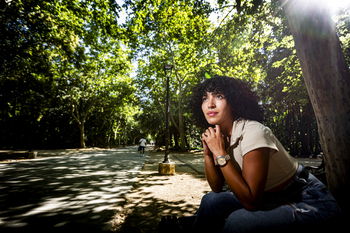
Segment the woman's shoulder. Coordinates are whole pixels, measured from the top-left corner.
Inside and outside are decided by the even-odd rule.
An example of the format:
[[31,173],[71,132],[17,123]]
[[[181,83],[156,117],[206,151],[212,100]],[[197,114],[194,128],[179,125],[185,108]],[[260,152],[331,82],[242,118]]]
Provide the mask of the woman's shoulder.
[[235,121],[233,125],[234,127],[235,128],[239,130],[240,128],[242,132],[244,131],[257,129],[258,130],[263,130],[267,129],[270,130],[267,126],[257,121],[253,120],[252,120],[240,119],[242,120]]
[[257,121],[251,120],[247,120],[242,133],[246,133],[261,134],[268,136],[273,136],[273,134],[270,128],[267,126]]
[[255,140],[259,138],[270,138],[271,141],[274,137],[274,135],[272,132],[270,128],[261,123],[257,121],[251,120],[247,120],[243,119],[234,123],[232,133],[232,138],[231,138],[233,142],[240,138],[240,139],[244,139]]
[[260,122],[252,120],[241,119],[234,122],[233,125],[231,137],[231,141],[232,143],[237,142],[237,140],[245,138],[245,139],[250,138],[258,138],[266,134],[270,134],[271,130]]
[[242,155],[243,155],[254,149],[264,147],[272,149],[275,151],[279,151],[276,138],[272,132],[268,127],[261,123],[257,121],[247,120],[241,133],[241,143]]

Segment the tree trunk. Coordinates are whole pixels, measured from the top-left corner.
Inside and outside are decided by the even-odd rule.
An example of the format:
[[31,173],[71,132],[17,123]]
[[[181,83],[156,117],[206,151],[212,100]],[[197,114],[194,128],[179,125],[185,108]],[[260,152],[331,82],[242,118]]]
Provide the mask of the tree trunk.
[[81,148],[85,148],[84,133],[84,124],[86,120],[88,114],[90,110],[94,104],[96,99],[94,98],[96,97],[92,97],[88,106],[84,112],[85,113],[81,116],[79,112],[79,109],[78,102],[73,99],[71,99],[71,107],[72,105],[71,113],[73,117],[77,122],[80,130],[80,144]]
[[307,153],[309,156],[313,154],[313,138],[314,136],[312,130],[312,124],[313,120],[312,115],[313,114],[312,109],[311,103],[308,103],[305,107],[306,116],[307,122],[307,128],[306,132],[307,136]]
[[123,135],[124,146],[128,145],[127,144],[126,137],[126,125],[124,128],[124,137]]
[[326,4],[321,4],[317,1],[293,0],[286,1],[280,0],[281,3],[287,2],[284,7],[294,39],[297,53],[301,66],[305,82],[317,120],[321,144],[324,154],[328,185],[331,191],[337,200],[344,213],[349,214],[350,206],[350,184],[349,180],[350,148],[350,73],[345,61],[335,29],[334,23],[327,8]]
[[320,144],[319,140],[320,142],[319,137],[319,133],[316,133],[315,142],[315,153],[317,156],[320,152],[320,150],[319,145]]
[[82,121],[80,124],[79,122],[80,137],[80,146],[81,148],[85,148],[85,144],[84,135],[85,137],[84,132],[84,124]]
[[306,155],[309,156],[309,150],[308,152],[309,147],[308,138],[308,121],[307,106],[303,106],[302,109],[303,110],[299,113],[300,115],[300,128],[299,126],[300,132],[301,151],[301,154],[304,158]]
[[184,116],[182,98],[183,100],[183,92],[182,87],[183,89],[182,82],[180,82],[179,85],[179,127],[181,150],[182,152],[186,151],[185,129],[184,124]]
[[180,135],[181,148],[180,151],[186,151],[186,143],[185,136],[186,138],[185,132],[183,110],[183,102],[182,104],[183,98],[183,79],[181,79],[177,71],[177,69],[175,63],[174,54],[171,48],[172,47],[170,47],[172,63],[173,66],[175,71],[176,80],[178,81],[179,87],[179,99],[178,103],[179,107],[179,113],[178,111],[179,117],[179,123],[178,128]]
[[178,138],[179,140],[178,133],[175,129],[173,130],[174,134],[173,132],[174,136],[174,144],[175,142],[174,148],[177,150],[180,148]]

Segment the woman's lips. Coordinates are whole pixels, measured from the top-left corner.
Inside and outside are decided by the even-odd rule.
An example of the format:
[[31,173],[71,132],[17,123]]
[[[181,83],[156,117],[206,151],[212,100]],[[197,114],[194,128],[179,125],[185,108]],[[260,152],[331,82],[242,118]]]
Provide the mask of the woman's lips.
[[210,111],[206,114],[209,116],[214,116],[218,114],[217,112]]

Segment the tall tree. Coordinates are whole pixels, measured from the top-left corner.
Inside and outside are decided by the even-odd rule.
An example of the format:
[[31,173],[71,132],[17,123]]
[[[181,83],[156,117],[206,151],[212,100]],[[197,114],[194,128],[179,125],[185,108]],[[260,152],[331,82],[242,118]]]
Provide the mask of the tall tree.
[[[124,52],[120,45],[108,46],[104,49],[99,49],[98,53],[95,51],[91,51],[86,56],[87,59],[80,65],[80,69],[77,67],[69,63],[65,65],[59,64],[57,70],[61,70],[57,75],[57,82],[62,84],[60,90],[62,98],[67,100],[71,108],[71,114],[77,123],[80,131],[80,146],[85,148],[85,130],[84,126],[87,118],[92,109],[98,102],[105,101],[107,102],[110,99],[119,99],[118,106],[122,106],[124,101],[130,99],[128,98],[132,93],[132,87],[130,87],[131,81],[128,75],[130,64],[127,60],[126,52]],[[100,48],[105,46],[99,45]]]
[[[171,93],[173,98],[177,103],[176,110],[173,109],[172,113],[178,112],[178,121],[172,120],[180,134],[181,144],[181,150],[185,150],[186,146],[183,103],[186,88],[192,84],[195,79],[196,68],[211,59],[205,54],[206,34],[210,27],[210,23],[208,19],[208,14],[209,4],[202,1],[174,0],[164,2],[144,0],[145,1],[126,1],[126,3],[131,10],[131,16],[128,22],[128,27],[135,39],[134,46],[136,47],[141,44],[139,52],[142,52],[141,57],[147,61],[145,65],[139,69],[139,73],[143,72],[147,73],[151,69],[153,77],[164,79],[164,72],[162,68],[164,64],[173,64],[173,74],[170,80]],[[147,79],[151,78],[150,76],[142,75],[138,76]],[[151,91],[153,87],[148,87]]]
[[350,77],[349,66],[346,64],[335,29],[335,25],[331,17],[329,10],[326,5],[312,0],[308,1],[296,0],[284,1],[280,0],[280,2],[286,12],[293,35],[299,60],[312,105],[317,119],[322,148],[325,155],[325,161],[328,185],[334,195],[338,201],[344,213],[350,213],[350,201],[348,197],[350,194],[350,133]]
[[[101,89],[107,89],[104,85],[113,78],[116,83],[119,77],[125,75],[130,64],[126,59],[127,49],[122,50],[120,41],[125,39],[118,24],[118,15],[120,8],[114,0],[97,0],[90,1],[70,0],[58,0],[44,1],[2,1],[0,7],[0,30],[1,34],[0,43],[0,75],[1,91],[0,96],[2,105],[1,118],[1,125],[9,131],[22,133],[21,141],[29,141],[33,138],[30,132],[26,132],[27,128],[36,129],[43,116],[55,116],[47,112],[59,109],[65,109],[53,104],[56,99],[57,92],[64,96],[73,96],[77,98],[71,98],[73,117],[80,123],[81,129],[86,118],[86,110],[80,117],[77,113],[78,106],[82,107],[84,101],[75,101],[80,96],[90,96],[86,109],[91,109],[92,103],[96,103],[96,96],[101,97]],[[29,122],[22,123],[20,129],[16,123],[22,122],[30,116]],[[111,58],[105,59],[106,55],[115,55],[116,61]],[[107,70],[113,70],[113,74],[106,74]],[[98,63],[94,65],[92,60],[93,56]],[[14,122],[8,126],[3,122]],[[65,88],[59,89],[61,87],[74,87],[74,89]],[[66,86],[56,85],[65,82]],[[103,77],[95,78],[103,73]],[[95,92],[91,89],[97,86]],[[89,91],[82,92],[84,88]],[[116,86],[113,82],[112,89]],[[99,57],[99,53],[104,55]],[[16,91],[6,91],[11,89]]]
[[[297,54],[307,89],[317,120],[319,133],[321,137],[322,148],[325,155],[325,160],[327,175],[327,179],[331,190],[339,202],[344,212],[348,212],[350,206],[350,202],[347,197],[350,193],[349,177],[350,151],[350,106],[349,91],[350,85],[349,68],[345,61],[330,13],[326,5],[314,0],[305,1],[297,0],[278,0],[270,3],[280,3],[280,9],[284,8],[287,16],[294,40]],[[238,13],[253,14],[261,9],[267,1],[257,0],[252,0],[240,1],[236,0],[234,5]],[[223,0],[218,3],[227,3],[231,1]]]
[[[71,59],[74,55],[75,34],[74,30],[68,30],[69,27],[75,28],[77,22],[73,21],[69,23],[57,16],[56,11],[55,13],[57,1],[1,1],[0,20],[0,80],[1,124],[1,135],[4,140],[4,146],[16,146],[25,147],[34,146],[36,139],[36,131],[40,128],[38,124],[42,116],[47,110],[54,99],[54,95],[51,63],[53,54],[52,48],[59,48],[61,55],[67,59]],[[84,10],[75,8],[80,12]],[[69,7],[75,7],[74,4]]]

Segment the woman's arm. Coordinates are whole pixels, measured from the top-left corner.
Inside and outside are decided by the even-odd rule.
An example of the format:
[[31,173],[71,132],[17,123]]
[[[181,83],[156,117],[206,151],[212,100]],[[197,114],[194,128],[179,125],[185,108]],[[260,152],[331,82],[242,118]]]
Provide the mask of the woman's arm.
[[241,203],[246,209],[251,210],[255,209],[259,204],[263,195],[267,179],[268,168],[269,160],[269,148],[259,148],[247,153],[243,158],[243,162],[242,175],[237,172],[237,171],[231,162],[229,162],[224,166],[220,168],[227,182],[230,189],[236,196]]
[[205,161],[205,172],[207,180],[213,192],[219,192],[221,191],[224,184],[224,178],[222,173],[219,167],[215,165],[212,152],[209,149],[206,143],[202,138],[203,145],[204,151],[203,153]]
[[[221,171],[231,190],[246,209],[252,210],[258,206],[261,200],[265,187],[267,178],[269,159],[269,148],[259,148],[244,155],[243,160],[242,175],[238,172],[229,160],[226,165],[220,168]],[[204,139],[213,155],[214,161],[217,156],[226,154],[219,126],[216,126],[216,131],[210,127],[206,133]]]

